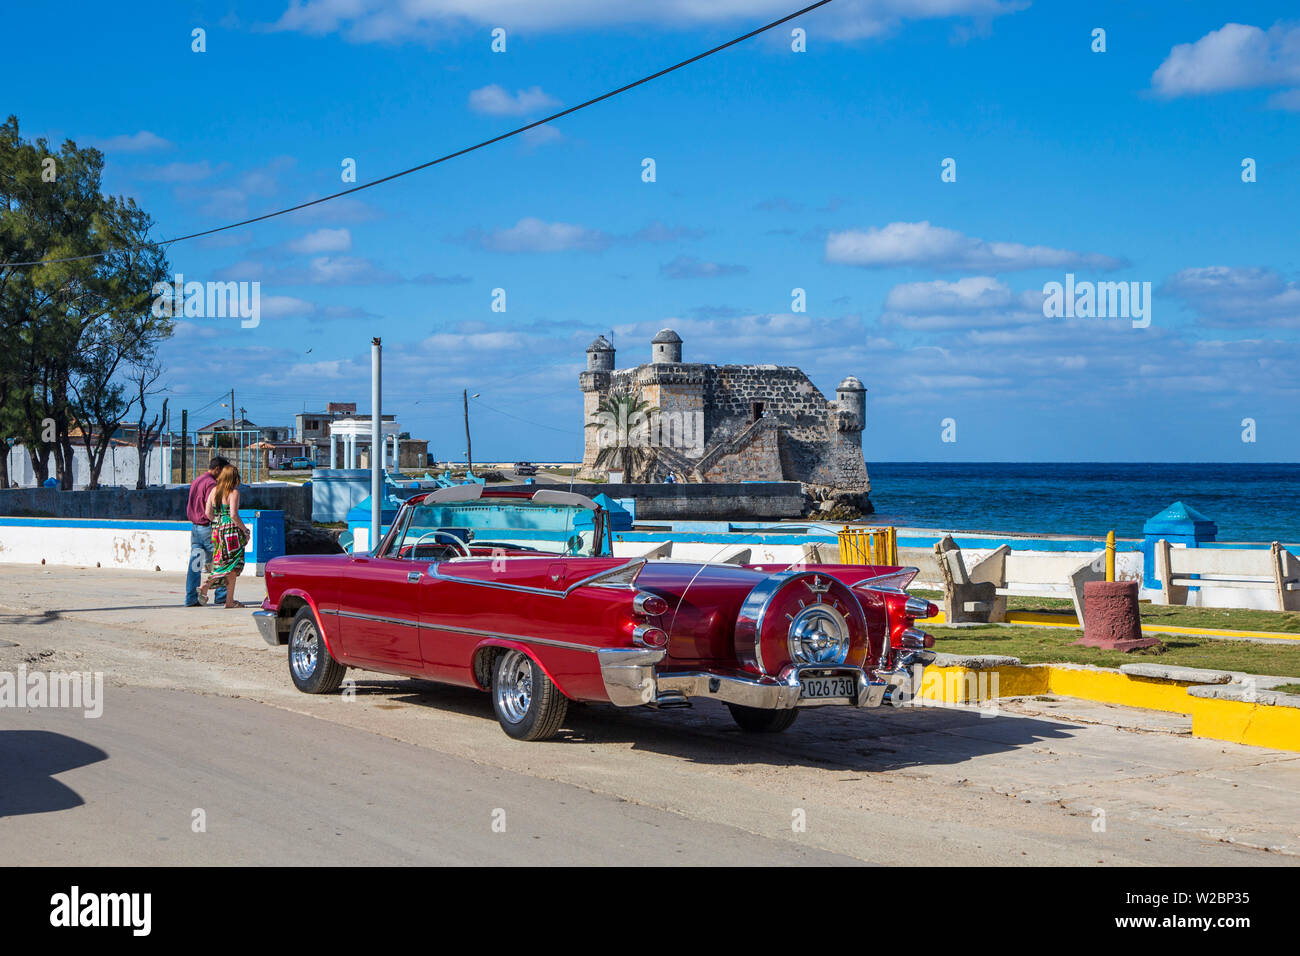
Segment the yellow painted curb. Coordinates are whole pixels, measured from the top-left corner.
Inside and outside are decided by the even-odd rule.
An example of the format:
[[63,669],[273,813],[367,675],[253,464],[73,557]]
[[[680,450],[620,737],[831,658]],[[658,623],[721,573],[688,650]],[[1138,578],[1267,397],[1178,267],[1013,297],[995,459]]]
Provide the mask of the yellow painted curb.
[[1300,634],[1294,633],[1202,628],[1168,625],[1144,625],[1142,631],[1156,634],[1163,633],[1191,636],[1203,636],[1225,638],[1254,638],[1292,640],[1300,641]]
[[[1241,630],[1167,625],[1143,624],[1142,632],[1152,634],[1165,634],[1219,638],[1287,640],[1300,641],[1300,633]],[[1057,614],[1026,611],[1007,611],[1005,624],[1081,629],[1076,615],[1063,613]],[[939,626],[945,623],[945,613],[941,611],[934,617],[922,620],[918,624]]]
[[1072,613],[1051,614],[1028,611],[1007,611],[1006,616],[1006,623],[1017,624],[1031,624],[1041,626],[1048,626],[1072,628],[1076,629],[1080,627],[1077,617]]
[[1300,708],[1190,696],[1188,688],[1196,685],[1186,682],[1132,676],[1113,670],[1091,667],[1038,664],[1030,665],[1006,665],[980,670],[962,667],[927,667],[920,692],[921,698],[949,703],[974,703],[1004,697],[1050,694],[1100,702],[1189,715],[1192,719],[1192,736],[1266,748],[1300,752]]

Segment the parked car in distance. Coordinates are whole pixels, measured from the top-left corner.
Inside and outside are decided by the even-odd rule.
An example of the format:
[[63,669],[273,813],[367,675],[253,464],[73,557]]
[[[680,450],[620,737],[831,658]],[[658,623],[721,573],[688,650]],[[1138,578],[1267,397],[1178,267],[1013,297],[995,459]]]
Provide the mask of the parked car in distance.
[[311,469],[315,467],[315,463],[312,458],[304,456],[298,456],[290,459],[287,464],[288,469]]
[[807,707],[829,705],[867,707],[912,699],[919,687],[924,667],[934,660],[933,638],[912,626],[937,612],[935,605],[905,593],[916,568],[834,564],[776,567],[615,557],[604,510],[585,496],[559,490],[505,491],[468,483],[413,496],[403,503],[386,535],[371,553],[277,556],[266,567],[267,598],[254,617],[263,638],[273,647],[287,644],[290,679],[303,693],[334,693],[350,666],[489,691],[497,719],[507,734],[521,740],[545,740],[560,729],[570,700],[627,706],[682,707],[701,697],[722,701],[745,732],[781,732]]
[[523,461],[514,463],[513,470],[517,475],[526,476],[535,476],[538,471],[537,466],[527,461]]

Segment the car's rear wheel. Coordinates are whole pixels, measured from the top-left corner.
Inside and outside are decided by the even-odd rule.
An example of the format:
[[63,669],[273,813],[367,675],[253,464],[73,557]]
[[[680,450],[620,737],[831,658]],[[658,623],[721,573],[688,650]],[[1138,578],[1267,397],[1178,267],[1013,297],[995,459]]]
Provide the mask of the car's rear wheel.
[[797,709],[761,709],[732,704],[727,704],[733,718],[743,731],[754,733],[779,733],[789,728],[794,722],[798,714]]
[[296,614],[291,625],[288,649],[288,661],[292,680],[296,687],[304,693],[319,694],[332,693],[338,689],[346,671],[346,666],[341,664],[330,655],[323,639],[320,626],[310,607],[305,605]]
[[568,700],[535,662],[529,656],[518,650],[506,650],[498,656],[493,670],[492,691],[494,710],[501,726],[508,735],[516,739],[532,741],[547,739],[557,732],[566,714]]

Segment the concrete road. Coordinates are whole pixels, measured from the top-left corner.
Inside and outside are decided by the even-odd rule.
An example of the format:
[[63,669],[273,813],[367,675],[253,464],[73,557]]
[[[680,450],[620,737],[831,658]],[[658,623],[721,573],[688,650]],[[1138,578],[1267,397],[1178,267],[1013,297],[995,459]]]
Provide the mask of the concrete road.
[[101,718],[91,720],[72,710],[0,711],[0,765],[5,768],[0,800],[0,844],[9,865],[142,864],[628,864],[857,864],[855,859],[622,800],[567,784],[488,766],[255,702],[147,688],[117,688]]
[[[806,710],[788,733],[773,738],[742,735],[716,704],[666,712],[575,707],[556,741],[527,745],[504,736],[483,693],[352,670],[354,696],[301,696],[289,683],[284,651],[265,647],[245,611],[182,608],[179,575],[6,565],[0,572],[0,670],[101,671],[105,676],[104,714],[96,721],[72,711],[0,709],[0,844],[14,862],[313,862],[323,858],[372,862],[860,862],[890,864],[1098,864],[1289,865],[1300,862],[1300,755],[1193,739],[1183,717],[1056,699],[1009,701],[994,716],[948,708]],[[244,577],[238,596],[260,601],[261,581]],[[206,811],[207,833],[191,832],[193,810]],[[492,831],[493,812],[504,811],[505,833]]]

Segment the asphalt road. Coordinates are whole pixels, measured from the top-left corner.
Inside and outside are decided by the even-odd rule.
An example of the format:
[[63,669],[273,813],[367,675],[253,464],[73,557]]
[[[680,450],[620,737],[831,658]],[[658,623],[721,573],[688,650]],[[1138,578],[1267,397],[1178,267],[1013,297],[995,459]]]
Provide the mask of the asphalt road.
[[[180,575],[5,565],[0,593],[0,671],[103,672],[104,715],[89,720],[76,710],[0,708],[0,859],[12,863],[639,863],[833,863],[1011,865],[1294,865],[1300,862],[1300,754],[1193,739],[1187,718],[1056,698],[1006,701],[994,712],[932,707],[808,710],[784,735],[743,735],[716,703],[670,712],[591,705],[572,708],[557,739],[540,743],[514,742],[499,730],[486,693],[352,670],[355,696],[298,694],[288,679],[285,651],[263,645],[246,611],[184,607]],[[238,584],[241,600],[260,602],[263,582],[251,576]],[[194,810],[203,810],[206,832],[192,830]]]
[[81,864],[435,864],[857,864],[850,858],[624,801],[607,794],[488,766],[255,702],[160,689],[117,688],[102,716],[92,720],[73,710],[0,711],[0,765],[4,770],[0,802],[0,844],[10,865]]

